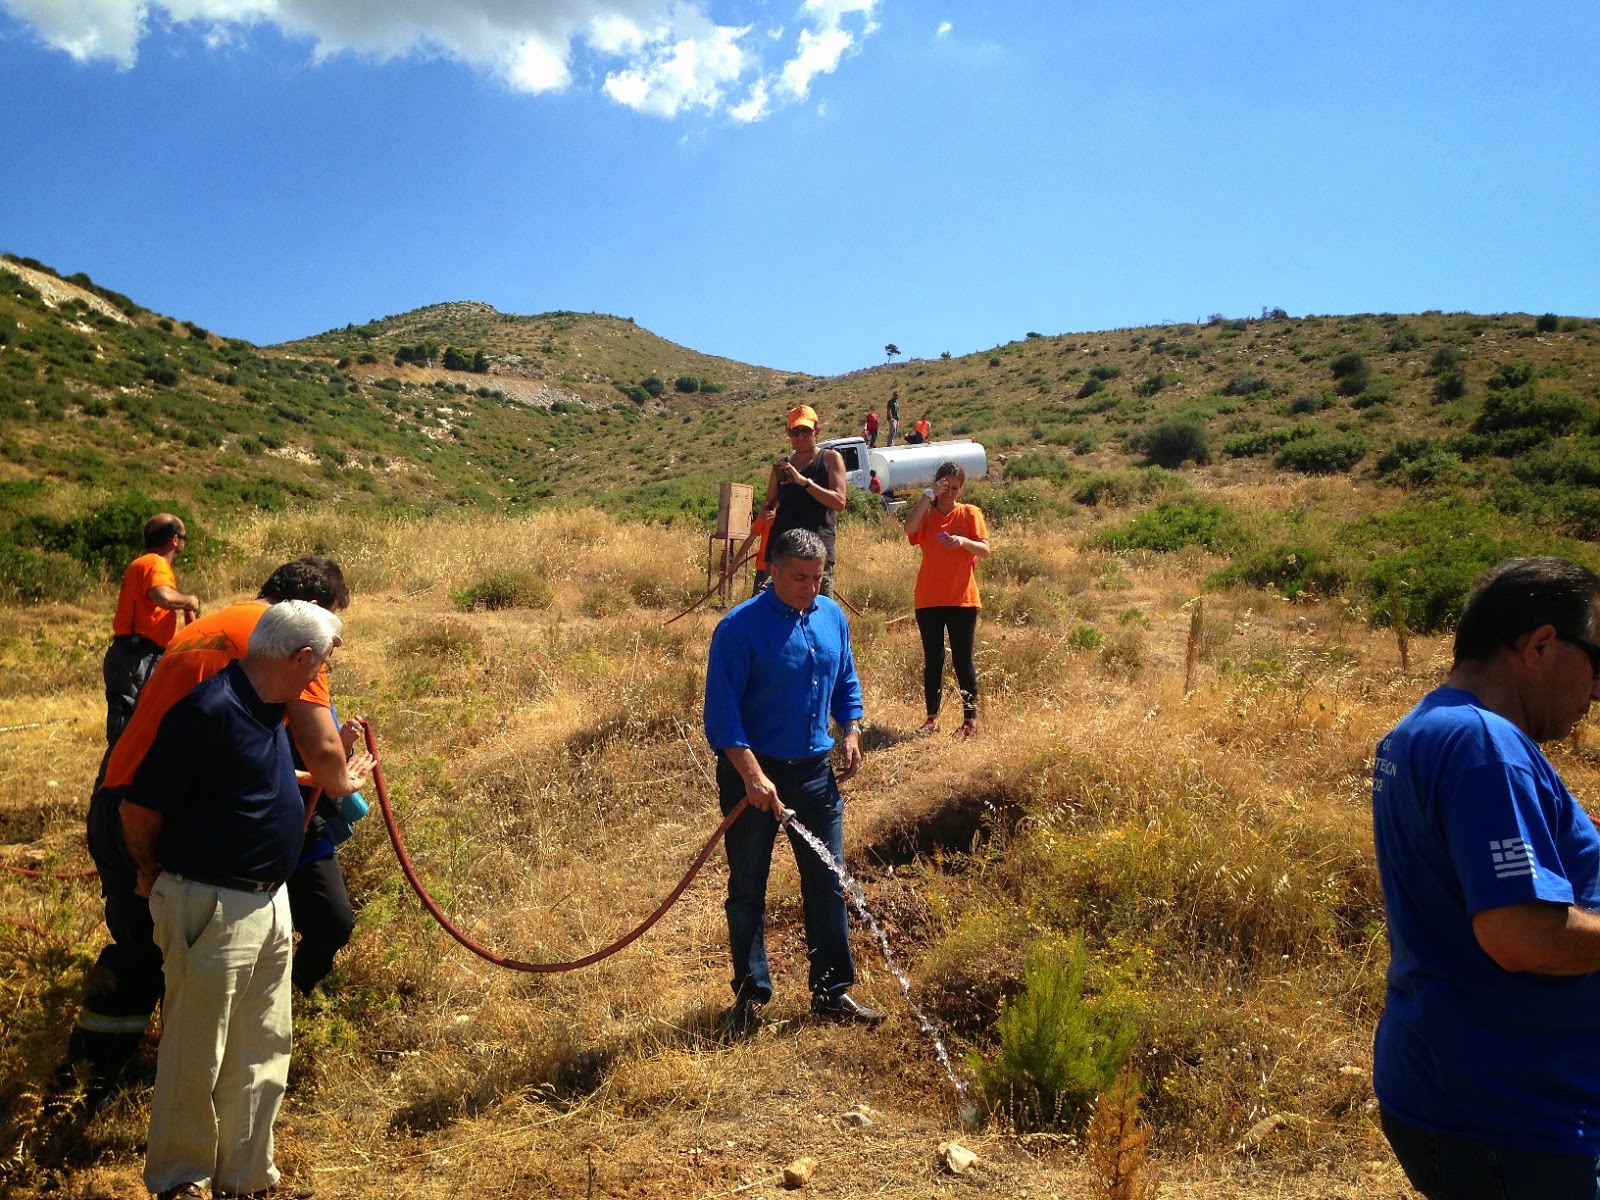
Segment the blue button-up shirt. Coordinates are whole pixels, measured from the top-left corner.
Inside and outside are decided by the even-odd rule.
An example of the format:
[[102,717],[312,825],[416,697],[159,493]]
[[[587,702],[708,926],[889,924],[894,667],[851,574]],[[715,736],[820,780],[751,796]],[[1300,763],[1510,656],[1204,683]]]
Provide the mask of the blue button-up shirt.
[[863,717],[864,709],[844,612],[832,599],[820,595],[804,613],[781,601],[771,587],[727,613],[715,629],[709,650],[703,715],[707,739],[714,750],[742,747],[779,759],[801,759],[827,752],[835,743],[829,731],[829,717],[841,724]]

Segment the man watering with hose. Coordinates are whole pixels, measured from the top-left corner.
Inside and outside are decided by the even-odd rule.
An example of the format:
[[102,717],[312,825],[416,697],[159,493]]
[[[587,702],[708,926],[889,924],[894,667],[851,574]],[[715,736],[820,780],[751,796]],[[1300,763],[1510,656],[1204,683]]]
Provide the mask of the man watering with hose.
[[[726,831],[729,883],[726,910],[733,963],[734,1006],[723,1015],[724,1028],[735,1035],[754,1031],[773,992],[765,945],[766,886],[779,822],[792,814],[827,845],[836,862],[843,863],[843,802],[838,785],[859,771],[862,694],[853,659],[848,624],[839,606],[821,593],[827,550],[820,536],[805,529],[789,529],[773,538],[771,587],[725,614],[714,632],[708,658],[704,710],[705,735],[716,753],[719,802],[725,816],[747,797],[751,804]],[[790,830],[804,904],[812,1013],[830,1020],[876,1026],[883,1014],[856,1002],[848,992],[855,980],[842,879]],[[844,730],[844,768],[836,777],[831,761],[830,719]]]

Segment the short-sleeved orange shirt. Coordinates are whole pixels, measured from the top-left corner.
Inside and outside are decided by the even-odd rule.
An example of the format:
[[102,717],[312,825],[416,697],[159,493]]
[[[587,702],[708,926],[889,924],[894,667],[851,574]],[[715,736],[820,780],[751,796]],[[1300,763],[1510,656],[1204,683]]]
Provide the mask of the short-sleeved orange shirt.
[[770,539],[773,522],[772,518],[764,518],[757,516],[752,520],[751,532],[759,536],[759,541],[755,561],[755,569],[759,571],[767,570],[767,550]]
[[147,553],[133,560],[124,574],[113,624],[114,636],[137,635],[145,637],[164,648],[169,644],[178,628],[178,610],[165,608],[153,602],[149,597],[150,589],[160,586],[176,589],[176,578],[171,566],[164,556],[156,553]]
[[949,607],[982,607],[975,575],[976,557],[965,549],[941,544],[938,535],[943,532],[976,540],[988,541],[988,534],[982,510],[972,505],[956,503],[947,516],[930,504],[916,533],[908,534],[909,541],[922,549],[922,560],[914,590],[914,608]]
[[[104,787],[128,787],[152,743],[161,721],[170,708],[197,684],[221,671],[229,662],[244,657],[252,631],[268,605],[258,600],[231,605],[190,623],[175,635],[141,692],[132,717],[112,751],[105,773]],[[332,705],[325,665],[298,698],[326,708]]]

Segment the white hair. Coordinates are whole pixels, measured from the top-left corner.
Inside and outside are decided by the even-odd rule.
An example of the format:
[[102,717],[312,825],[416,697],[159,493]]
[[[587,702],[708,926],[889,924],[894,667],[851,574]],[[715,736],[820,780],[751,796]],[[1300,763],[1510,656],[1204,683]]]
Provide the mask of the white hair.
[[253,658],[283,661],[293,658],[300,650],[309,647],[321,659],[340,640],[343,622],[335,614],[308,601],[300,600],[285,600],[269,606],[256,623],[248,644],[248,655]]

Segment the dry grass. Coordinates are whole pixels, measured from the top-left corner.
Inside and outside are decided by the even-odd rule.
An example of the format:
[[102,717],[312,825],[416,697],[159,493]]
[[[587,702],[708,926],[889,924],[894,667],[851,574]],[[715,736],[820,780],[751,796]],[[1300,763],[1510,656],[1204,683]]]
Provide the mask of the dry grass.
[[[852,526],[841,537],[839,588],[864,614],[854,622],[870,721],[865,769],[847,791],[846,847],[920,997],[962,1050],[987,1051],[994,1016],[1035,936],[1084,929],[1093,957],[1090,983],[1138,1024],[1142,1119],[1166,1197],[1405,1195],[1370,1112],[1367,1073],[1385,955],[1365,803],[1371,746],[1439,673],[1442,642],[1415,638],[1404,672],[1392,636],[1357,623],[1335,603],[1293,606],[1250,592],[1210,593],[1191,649],[1190,605],[1211,562],[1202,554],[1112,556],[1080,547],[1085,530],[1046,526],[1004,532],[980,630],[981,738],[911,738],[921,719],[920,646],[905,612],[914,557],[894,531]],[[783,1164],[805,1153],[822,1163],[811,1189],[838,1196],[918,1196],[971,1185],[1017,1196],[1096,1195],[1092,1170],[1076,1144],[962,1128],[956,1099],[872,947],[857,938],[863,996],[893,1014],[875,1034],[816,1026],[805,1017],[803,938],[794,865],[780,852],[771,889],[776,1024],[742,1044],[716,1038],[713,1017],[728,998],[720,855],[658,927],[624,953],[579,974],[527,975],[500,970],[458,948],[419,911],[375,818],[341,855],[361,914],[328,1001],[299,1008],[292,1093],[279,1126],[282,1165],[329,1197],[778,1195]],[[479,518],[417,526],[338,517],[260,518],[225,531],[235,555],[193,581],[210,604],[248,594],[276,561],[312,549],[340,558],[357,592],[333,689],[342,712],[371,715],[410,852],[433,892],[473,935],[500,952],[540,962],[573,957],[609,940],[654,907],[716,824],[710,757],[699,730],[700,678],[714,611],[662,625],[703,587],[703,538],[582,513],[519,520]],[[0,725],[51,723],[0,734],[0,821],[8,864],[85,865],[80,823],[101,740],[98,658],[105,612],[91,606],[0,613]],[[83,970],[103,937],[94,887],[1,876],[0,914],[40,928],[0,925],[0,1079],[12,1141],[67,1032]],[[128,1096],[99,1117],[59,1171],[22,1163],[17,1195],[135,1196],[152,1058],[146,1054]],[[504,565],[538,570],[552,587],[548,608],[461,612],[451,596]],[[1596,754],[1577,742],[1556,755],[1580,796],[1596,788]],[[974,1176],[940,1175],[934,1148],[955,1136],[981,1155]],[[1234,1150],[1251,1125],[1276,1113],[1283,1124],[1245,1155]],[[840,1119],[861,1104],[878,1114],[867,1128]]]

